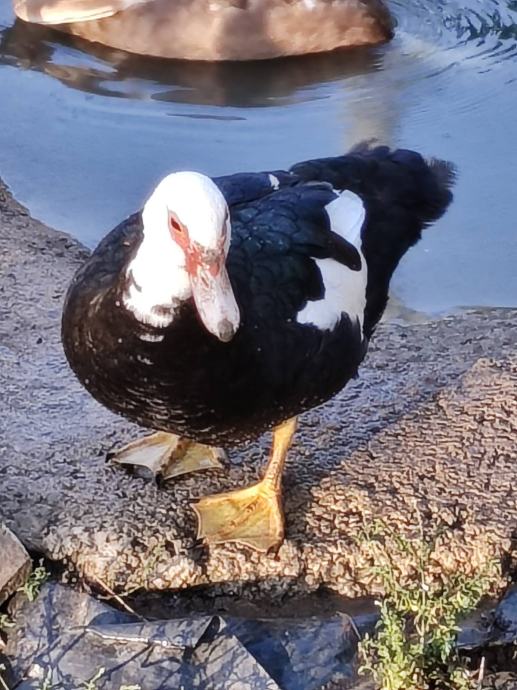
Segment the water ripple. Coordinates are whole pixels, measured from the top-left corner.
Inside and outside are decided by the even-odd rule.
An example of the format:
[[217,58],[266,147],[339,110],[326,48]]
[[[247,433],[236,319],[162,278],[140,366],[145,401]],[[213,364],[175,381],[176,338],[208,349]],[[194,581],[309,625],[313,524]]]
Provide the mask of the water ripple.
[[14,21],[8,0],[0,0],[0,72],[5,99],[0,97],[2,174],[20,200],[48,224],[70,231],[91,246],[123,216],[132,211],[159,177],[172,169],[191,167],[213,174],[284,166],[302,158],[337,154],[359,140],[373,137],[387,143],[411,147],[455,161],[460,171],[454,204],[448,213],[405,260],[395,276],[394,289],[408,307],[427,311],[463,305],[516,305],[517,295],[514,192],[515,164],[510,145],[515,127],[517,55],[517,0],[387,0],[398,23],[394,40],[383,46],[281,60],[234,64],[198,63],[143,58],[70,37],[51,30]]
[[[0,32],[0,63],[44,72],[73,88],[110,97],[215,105],[252,106],[270,106],[292,101],[296,93],[310,85],[341,80],[385,68],[386,53],[382,48],[356,51],[341,51],[331,54],[281,60],[273,62],[221,64],[191,63],[144,58],[70,37],[51,30],[17,21]],[[397,20],[396,55],[388,49],[390,70],[398,59],[399,64],[415,61],[413,74],[409,73],[409,78],[435,78],[460,63],[481,74],[506,61],[515,62],[517,54],[517,4],[510,0],[466,0],[461,3],[451,0],[392,0],[390,6]]]

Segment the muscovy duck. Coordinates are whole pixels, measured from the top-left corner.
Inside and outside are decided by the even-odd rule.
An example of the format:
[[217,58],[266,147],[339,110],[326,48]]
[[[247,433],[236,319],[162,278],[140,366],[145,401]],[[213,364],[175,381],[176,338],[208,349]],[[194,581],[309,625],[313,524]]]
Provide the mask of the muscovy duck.
[[227,0],[113,0],[13,0],[14,11],[18,17],[27,22],[50,25],[54,28],[104,45],[138,54],[167,58],[219,61],[224,60],[252,60],[330,51],[337,48],[382,43],[392,38],[394,22],[383,0]]
[[423,159],[417,152],[361,145],[347,155],[301,162],[286,171],[240,173],[212,179],[196,172],[175,172],[162,179],[140,212],[126,219],[105,237],[73,279],[64,304],[62,342],[70,365],[85,388],[106,407],[156,432],[114,453],[118,462],[147,465],[169,476],[220,465],[221,445],[232,446],[273,429],[273,447],[263,480],[248,488],[202,498],[194,507],[199,519],[199,536],[211,543],[234,541],[265,552],[283,541],[284,530],[281,503],[281,473],[299,414],[333,397],[356,373],[387,303],[390,278],[403,254],[420,239],[422,229],[442,215],[452,198],[453,166],[445,161]]

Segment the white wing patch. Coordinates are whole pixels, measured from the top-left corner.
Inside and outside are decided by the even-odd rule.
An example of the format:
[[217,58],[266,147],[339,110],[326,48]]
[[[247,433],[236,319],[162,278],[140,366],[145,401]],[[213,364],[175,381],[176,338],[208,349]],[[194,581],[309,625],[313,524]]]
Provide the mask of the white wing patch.
[[337,323],[345,312],[352,321],[359,321],[362,331],[366,301],[367,265],[361,250],[361,231],[365,217],[364,205],[359,197],[350,191],[344,191],[341,195],[326,206],[326,211],[329,217],[331,229],[354,245],[360,253],[362,265],[360,271],[354,271],[332,259],[314,259],[321,273],[325,293],[323,299],[308,302],[297,316],[297,323],[314,325],[322,330],[331,330]]
[[268,179],[274,191],[278,190],[280,186],[280,182],[276,176],[272,174],[268,174]]

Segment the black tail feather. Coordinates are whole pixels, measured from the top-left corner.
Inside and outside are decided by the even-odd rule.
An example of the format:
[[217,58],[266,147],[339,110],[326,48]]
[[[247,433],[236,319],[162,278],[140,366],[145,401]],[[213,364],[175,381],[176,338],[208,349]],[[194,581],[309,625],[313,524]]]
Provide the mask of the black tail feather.
[[451,162],[439,159],[431,158],[427,162],[429,168],[435,179],[437,187],[437,195],[435,199],[436,209],[438,215],[430,220],[435,220],[443,214],[452,200],[453,196],[451,191],[455,183],[457,176],[457,171],[455,166]]
[[455,168],[450,162],[434,159],[426,160],[418,153],[405,149],[391,150],[386,146],[372,146],[368,141],[355,146],[349,154],[337,157],[303,162],[293,166],[290,171],[306,181],[312,180],[327,181],[340,190],[349,189],[361,197],[366,208],[366,220],[362,233],[362,247],[368,266],[367,304],[365,316],[365,335],[370,336],[382,315],[387,302],[390,279],[400,260],[407,250],[420,239],[422,230],[441,216],[452,200],[452,189],[456,176]]

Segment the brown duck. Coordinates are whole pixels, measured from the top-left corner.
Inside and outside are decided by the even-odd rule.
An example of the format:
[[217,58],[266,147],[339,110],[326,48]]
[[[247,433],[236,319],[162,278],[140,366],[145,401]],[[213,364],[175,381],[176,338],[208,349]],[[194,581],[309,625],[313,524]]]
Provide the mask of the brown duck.
[[393,20],[381,0],[14,0],[14,11],[19,18],[30,23],[45,24],[88,40],[142,55],[193,60],[245,60],[264,59],[329,51],[339,48],[382,43],[392,38]]

